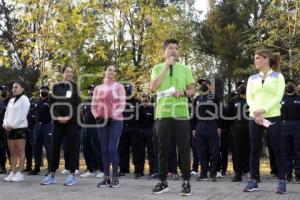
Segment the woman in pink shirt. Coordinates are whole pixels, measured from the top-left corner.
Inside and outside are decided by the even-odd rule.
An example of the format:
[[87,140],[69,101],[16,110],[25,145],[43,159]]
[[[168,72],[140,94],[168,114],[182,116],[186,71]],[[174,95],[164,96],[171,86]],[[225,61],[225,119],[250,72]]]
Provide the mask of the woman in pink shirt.
[[[118,153],[118,145],[120,137],[122,132],[123,126],[123,119],[122,112],[124,111],[126,102],[126,96],[125,91],[123,85],[119,83],[115,80],[116,72],[116,67],[112,65],[105,68],[105,77],[103,81],[103,84],[98,86],[94,89],[92,102],[91,105],[91,110],[93,114],[96,119],[98,126],[97,128],[99,140],[100,140],[102,153],[103,167],[105,176],[103,180],[96,186],[103,187],[109,186],[115,188],[119,186],[118,175],[119,158]],[[113,171],[112,175],[112,179],[110,179],[110,164],[112,164]]]

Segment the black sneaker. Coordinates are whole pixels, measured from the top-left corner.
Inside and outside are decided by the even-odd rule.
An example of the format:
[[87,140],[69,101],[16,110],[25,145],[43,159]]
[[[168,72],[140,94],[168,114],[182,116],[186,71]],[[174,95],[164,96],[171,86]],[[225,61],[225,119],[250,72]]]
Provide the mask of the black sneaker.
[[217,180],[216,176],[211,176],[209,180],[213,182],[217,182]]
[[104,180],[100,182],[97,186],[97,187],[102,188],[110,186],[110,182],[111,182],[109,178],[110,177],[106,177],[103,179]]
[[167,182],[165,181],[163,182],[161,182],[157,183],[157,184],[152,190],[152,194],[160,194],[164,193],[169,192],[169,188]]
[[297,176],[295,178],[295,183],[298,184],[300,184],[300,176],[295,175]]
[[202,175],[198,177],[197,180],[198,181],[208,181],[209,180],[207,176]]
[[235,175],[232,180],[232,182],[242,182],[242,178],[241,175]]
[[180,196],[187,196],[191,195],[191,186],[189,182],[190,181],[184,181],[182,185],[182,189],[180,193]]
[[154,179],[158,178],[158,174],[156,173],[152,173],[150,174],[149,174],[147,178],[148,180],[153,179]]
[[29,175],[37,175],[41,172],[40,171],[39,169],[33,169],[35,170],[31,170],[28,174]]
[[120,184],[118,178],[114,177],[115,178],[112,178],[110,185],[111,188],[116,188],[120,186]]
[[134,177],[136,179],[137,179],[144,176],[144,174],[140,173],[136,173]]
[[7,172],[5,168],[0,168],[0,174],[6,174]]

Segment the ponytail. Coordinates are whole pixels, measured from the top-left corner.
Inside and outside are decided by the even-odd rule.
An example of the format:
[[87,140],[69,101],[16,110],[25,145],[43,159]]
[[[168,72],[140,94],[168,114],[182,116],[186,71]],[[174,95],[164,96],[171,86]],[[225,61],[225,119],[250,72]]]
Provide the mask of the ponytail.
[[255,51],[255,54],[262,56],[265,58],[269,57],[269,63],[272,70],[275,71],[279,72],[280,71],[280,67],[281,57],[279,53],[272,52],[270,49],[260,49]]

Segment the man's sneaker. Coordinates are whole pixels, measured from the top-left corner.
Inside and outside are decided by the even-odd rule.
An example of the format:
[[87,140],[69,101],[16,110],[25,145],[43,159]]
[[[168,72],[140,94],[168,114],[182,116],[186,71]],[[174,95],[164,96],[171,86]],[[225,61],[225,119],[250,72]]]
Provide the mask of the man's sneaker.
[[29,175],[37,175],[41,172],[40,171],[39,169],[33,169],[35,170],[31,170],[28,174]]
[[287,184],[292,183],[293,183],[293,179],[292,175],[287,175],[286,178],[286,183],[289,183]]
[[54,176],[48,175],[48,176],[44,178],[40,184],[43,185],[49,185],[57,183],[56,182],[56,180]]
[[96,176],[94,177],[99,178],[103,178],[104,177],[104,173],[100,171],[96,174]]
[[217,182],[217,177],[215,176],[210,176],[209,180],[213,182]]
[[209,180],[207,176],[202,175],[198,177],[197,180],[198,181],[208,181]]
[[233,177],[232,182],[242,182],[242,176],[241,175],[237,175],[237,174]]
[[75,171],[75,175],[79,175],[80,173],[80,172],[77,168]]
[[295,183],[298,184],[300,184],[300,176],[295,175],[297,176],[295,178]]
[[24,177],[23,174],[22,174],[19,172],[17,172],[13,178],[10,180],[13,182],[19,182],[24,181]]
[[192,172],[191,170],[191,175],[198,175],[198,172],[197,172],[193,170]]
[[60,172],[60,173],[65,175],[70,173],[69,170],[65,169]]
[[111,188],[115,188],[119,187],[120,184],[118,178],[114,177],[113,177],[111,181],[110,186]]
[[149,174],[147,178],[148,180],[153,179],[154,179],[158,178],[158,174],[156,173],[152,173],[150,174]]
[[110,182],[111,182],[109,178],[110,177],[106,177],[103,179],[104,180],[100,182],[97,186],[97,187],[102,188],[109,186],[110,186]]
[[182,189],[180,193],[180,196],[187,196],[191,195],[191,186],[189,182],[190,181],[184,181],[182,185]]
[[65,186],[72,186],[76,184],[77,184],[77,182],[74,176],[73,175],[69,175],[64,183]]
[[216,178],[223,178],[223,176],[221,172],[217,172]]
[[85,173],[80,175],[81,178],[89,178],[94,177],[94,173],[92,173],[89,171],[85,172]]
[[278,186],[276,190],[276,193],[279,194],[285,194],[286,192],[286,181],[284,180],[279,180]]
[[12,172],[10,172],[8,176],[5,178],[4,177],[4,182],[8,182],[12,181],[12,178],[16,175]]
[[252,179],[249,179],[247,184],[243,191],[246,192],[251,192],[258,191],[258,186],[256,181]]
[[160,194],[164,193],[169,192],[169,188],[167,182],[165,181],[163,182],[161,182],[157,183],[157,184],[152,190],[152,194]]

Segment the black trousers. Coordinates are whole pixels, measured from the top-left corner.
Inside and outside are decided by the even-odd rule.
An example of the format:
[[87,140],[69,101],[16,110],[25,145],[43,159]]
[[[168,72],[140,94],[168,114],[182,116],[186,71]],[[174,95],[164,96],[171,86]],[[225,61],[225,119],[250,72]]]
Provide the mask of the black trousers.
[[134,168],[134,173],[137,174],[142,174],[144,170],[144,148],[143,137],[138,127],[128,127],[124,126],[122,134],[119,143],[118,152],[119,150],[120,161],[119,159],[120,172],[126,173],[130,173],[130,166],[129,168],[130,160],[130,151],[131,149],[132,153]]
[[220,172],[225,173],[227,172],[228,162],[229,144],[229,140],[228,131],[229,133],[228,129],[222,129],[222,133],[220,139],[219,157],[217,167],[217,171]]
[[31,170],[32,168],[32,161],[34,157],[33,148],[33,129],[28,128],[26,139],[25,148],[26,167],[27,170]]
[[77,163],[79,159],[78,156],[79,156],[77,148],[78,148],[78,143],[77,145],[79,138],[78,129],[78,125],[74,123],[61,124],[57,122],[56,121],[53,128],[52,141],[51,153],[50,168],[50,172],[56,172],[59,166],[60,156],[60,151],[63,143],[64,141],[64,149],[66,158],[64,158],[68,160],[69,169],[71,173],[74,173],[78,163]]
[[[144,156],[145,156],[145,150],[147,147],[147,152],[149,164],[149,172],[150,174],[155,173],[157,173],[157,155],[155,151],[154,142],[154,138],[153,136],[154,132],[153,127],[149,127],[151,128],[147,128],[141,129],[141,133],[143,138],[143,141],[141,141],[143,144],[144,145],[143,152],[142,152]],[[143,159],[143,161],[145,161],[145,157]]]
[[5,131],[0,129],[0,169],[5,169],[6,162],[9,157],[9,153],[7,141],[6,135]]
[[250,146],[249,131],[249,127],[248,123],[234,123],[231,128],[231,132],[233,145],[233,150],[234,158],[233,162],[235,173],[238,175],[249,172],[250,168],[249,162],[250,154]]
[[[281,131],[281,121],[280,117],[273,117],[271,118],[266,118],[269,120],[274,124],[269,127],[266,129],[268,136],[268,145],[269,143],[271,149],[274,153],[276,164],[278,171],[278,177],[281,181],[285,179],[285,173],[284,168],[285,168],[283,148],[283,139]],[[257,174],[259,174],[258,168],[259,169],[260,154],[262,143],[262,134],[265,128],[265,127],[256,124],[254,120],[250,120],[249,122],[250,142],[250,171],[251,179],[255,179],[257,175]]]
[[169,156],[171,144],[171,134],[174,133],[179,155],[181,159],[180,162],[184,180],[190,180],[190,141],[189,134],[190,124],[189,120],[185,119],[180,120],[171,118],[164,118],[156,120],[156,133],[158,141],[158,164],[159,178],[161,181],[165,181],[167,177],[168,171],[168,166]]

